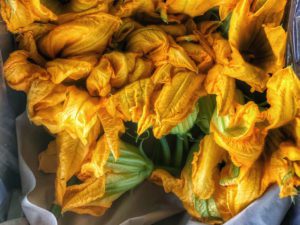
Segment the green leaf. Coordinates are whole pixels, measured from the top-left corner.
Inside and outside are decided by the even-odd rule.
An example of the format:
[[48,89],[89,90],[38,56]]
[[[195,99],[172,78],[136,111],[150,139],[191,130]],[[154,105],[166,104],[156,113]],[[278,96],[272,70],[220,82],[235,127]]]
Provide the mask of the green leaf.
[[203,132],[206,134],[209,134],[210,132],[210,122],[214,113],[216,106],[216,96],[214,95],[208,95],[199,99],[198,103],[199,109],[199,110],[196,122],[197,125],[201,130]]

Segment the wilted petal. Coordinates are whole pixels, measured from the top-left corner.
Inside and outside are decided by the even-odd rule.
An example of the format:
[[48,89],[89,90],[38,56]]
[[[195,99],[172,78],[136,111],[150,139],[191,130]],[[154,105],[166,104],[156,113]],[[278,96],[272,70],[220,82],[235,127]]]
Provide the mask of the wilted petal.
[[[104,1],[100,0],[71,0],[70,3],[70,9],[75,12],[79,12],[87,10],[94,7],[99,4],[104,4]],[[110,1],[106,1],[108,2]],[[109,3],[105,3],[107,4]]]
[[112,14],[113,14],[120,17],[127,17],[132,16],[135,14],[142,13],[146,13],[151,14],[155,12],[156,5],[154,0],[140,0],[128,1],[118,0],[113,9],[112,10]]
[[81,180],[84,180],[88,178],[99,178],[104,175],[104,167],[107,160],[110,154],[110,150],[107,143],[105,135],[103,135],[94,145],[90,147],[91,154],[90,158],[87,162],[82,165],[80,173],[78,176]]
[[74,138],[79,138],[83,144],[87,144],[90,132],[96,127],[100,127],[100,122],[98,117],[98,113],[100,106],[99,99],[90,97],[86,92],[78,89],[73,86],[67,88],[68,89],[66,98],[64,102],[63,111],[61,115],[61,119],[63,128],[65,130]]
[[[73,139],[67,132],[63,132],[58,134],[56,141],[56,145],[58,154],[58,166],[56,180],[56,202],[60,205],[62,205],[64,201],[64,197],[67,187],[67,181],[80,170],[82,163],[87,155],[89,149],[89,145],[83,145],[79,138]],[[100,189],[100,185],[98,188]]]
[[268,89],[267,90],[267,97],[268,103],[272,106],[263,113],[267,119],[269,123],[267,129],[271,129],[275,128],[280,127],[294,120],[300,108],[300,83],[299,79],[296,75],[291,67],[287,67],[287,68],[277,71],[270,79],[267,84]]
[[194,63],[190,58],[182,47],[176,44],[176,42],[162,30],[156,26],[149,26],[137,30],[130,35],[129,34],[127,45],[127,50],[130,51],[140,53],[144,55],[148,55],[151,60],[158,66],[169,63],[176,67],[183,67],[188,69],[192,71],[198,71]]
[[[286,1],[279,1],[269,0],[256,12],[251,12],[249,0],[242,0],[237,5],[232,14],[229,32],[229,41],[233,51],[231,64],[224,70],[227,75],[243,81],[250,85],[252,89],[262,92],[266,87],[266,83],[268,79],[268,73],[272,73],[283,66],[286,41],[286,34],[282,27],[277,27],[282,17],[277,15],[284,11]],[[266,23],[271,23],[272,27],[269,25],[262,25]],[[279,45],[277,40],[282,40]]]
[[11,54],[7,60],[4,65],[4,76],[7,82],[10,87],[16,90],[27,92],[28,91],[30,87],[32,82],[36,79],[47,80],[49,79],[49,75],[46,70],[39,66],[30,62],[28,59],[29,59],[29,53],[25,51],[19,50],[17,50]]
[[48,81],[42,81],[36,80],[32,85],[28,95],[28,102],[27,106],[29,117],[34,124],[45,126],[50,132],[54,134],[65,131],[73,138],[79,138],[83,144],[87,144],[89,141],[89,136],[91,132],[100,133],[100,122],[98,118],[99,103],[98,99],[90,97],[85,91],[80,90],[73,86],[68,87],[61,85],[56,85]]
[[166,2],[167,12],[171,14],[176,14],[180,13],[182,14],[186,14],[192,17],[199,16],[203,15],[206,12],[210,9],[214,7],[219,6],[227,2],[225,1],[227,0],[213,0],[209,1],[201,0],[167,0]]
[[251,166],[260,155],[262,153],[264,146],[266,134],[262,130],[257,124],[257,123],[261,122],[260,113],[257,105],[253,102],[249,102],[245,105],[237,105],[235,109],[235,113],[224,117],[218,116],[216,112],[211,123],[211,132],[213,132],[216,143],[229,152],[230,155],[233,162],[236,166]]
[[104,130],[108,148],[112,153],[116,159],[119,157],[119,136],[120,134],[125,132],[125,128],[122,120],[121,119],[116,117],[116,115],[112,115],[107,111],[105,107],[101,107],[99,111],[99,114],[100,120]]
[[50,75],[51,77],[51,81],[56,84],[58,84],[66,80],[67,81],[74,81],[87,77],[92,70],[92,69],[95,65],[97,61],[97,56],[95,55],[86,55],[86,56],[67,58],[65,59],[61,58],[57,58],[51,61],[47,62],[45,66],[47,71]]
[[153,66],[151,61],[147,60],[141,59],[138,54],[132,53],[123,53],[115,51],[104,55],[103,56],[98,64],[92,71],[90,75],[87,80],[87,87],[91,95],[96,96],[105,96],[110,93],[112,88],[120,88],[126,85],[142,78],[147,78],[152,74]]
[[114,33],[113,38],[113,42],[119,43],[125,40],[129,34],[138,29],[142,28],[142,25],[137,22],[134,20],[130,18],[124,18],[122,21],[122,23],[117,31]]
[[63,57],[79,55],[87,53],[97,53],[101,54],[105,49],[108,42],[112,35],[118,28],[120,24],[120,19],[109,14],[103,13],[97,13],[78,18],[73,20],[57,26],[44,37],[39,41],[39,48],[42,53],[51,58],[54,58],[59,55]]
[[238,213],[252,202],[257,199],[265,192],[267,188],[271,183],[262,184],[262,180],[264,175],[264,164],[262,160],[257,160],[250,169],[246,167],[241,168],[240,177],[235,185],[226,187],[226,194],[224,193],[227,197],[227,206],[230,212],[234,215],[238,214]]
[[98,178],[91,178],[84,181],[84,183],[78,185],[74,185],[67,187],[63,200],[62,208],[62,212],[68,211],[74,209],[72,208],[77,208],[82,207],[100,198],[104,195],[105,191],[105,176]]
[[164,135],[170,132],[172,128],[181,122],[193,111],[197,101],[203,93],[202,83],[205,77],[186,70],[178,70],[174,67],[171,71],[171,75],[172,79],[169,83],[164,84],[155,101],[154,106],[156,121],[155,125],[153,126],[153,130],[155,137],[159,138]]
[[[150,111],[151,97],[153,93],[155,87],[152,81],[148,77],[148,79],[139,80],[132,83],[126,86],[110,98],[110,102],[111,102],[113,106],[112,108],[116,111],[115,113],[119,114],[121,118],[125,121],[130,121],[138,123],[138,133],[140,134],[146,129],[150,127],[144,125],[144,123],[147,123],[147,118],[149,117]],[[143,128],[141,131],[141,126]]]
[[222,21],[225,20],[228,15],[232,12],[236,5],[238,1],[239,0],[228,0],[226,4],[221,5],[219,8],[219,14],[220,18]]
[[34,23],[30,25],[23,28],[18,29],[18,34],[16,38],[16,40],[19,44],[19,48],[24,50],[28,52],[30,57],[33,61],[41,66],[44,66],[46,62],[45,58],[38,52],[37,45],[36,41],[41,37],[43,36],[55,27],[56,26],[52,24],[48,24]]
[[208,74],[205,80],[205,88],[208,94],[214,94],[216,95],[217,107],[217,112],[220,116],[228,114],[231,108],[234,101],[235,93],[235,79],[228,76],[224,74],[223,69],[224,71],[224,69],[223,65],[218,64],[213,67],[213,68],[209,70]]
[[206,72],[213,66],[214,62],[214,60],[212,56],[207,53],[203,47],[199,44],[194,43],[190,42],[183,42],[178,44],[184,48],[187,53],[191,59],[192,59],[196,62],[199,72]]
[[192,175],[193,191],[196,196],[200,199],[209,199],[215,191],[215,186],[219,177],[218,170],[218,164],[222,162],[226,153],[226,151],[220,147],[215,143],[214,138],[212,134],[204,136],[200,143],[198,152],[194,154],[192,165]]
[[55,21],[57,18],[57,16],[43,5],[39,0],[31,0],[27,1],[25,0],[21,0],[11,1],[1,0],[1,15],[6,24],[8,28],[11,32],[16,32],[17,29],[27,26],[36,21],[38,22],[42,22]]
[[32,84],[27,96],[27,107],[28,115],[31,121],[36,125],[42,125],[46,127],[51,133],[57,133],[62,131],[61,114],[63,110],[63,103],[66,97],[66,87],[62,85],[56,85],[49,81],[35,80]]
[[297,168],[300,158],[300,149],[292,143],[288,142],[283,142],[285,143],[280,144],[279,149],[273,153],[267,165],[266,170],[266,174],[264,178],[264,182],[275,182],[279,185],[280,189],[280,197],[285,197],[293,195],[297,195],[296,187],[299,181],[299,175],[294,171],[298,172]]

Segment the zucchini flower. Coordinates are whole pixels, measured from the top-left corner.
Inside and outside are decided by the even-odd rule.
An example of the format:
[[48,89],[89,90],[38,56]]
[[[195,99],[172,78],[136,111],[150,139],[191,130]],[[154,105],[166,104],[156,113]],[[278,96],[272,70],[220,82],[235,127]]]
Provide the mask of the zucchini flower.
[[[120,157],[116,160],[112,155],[100,156],[110,151],[107,150],[108,146],[102,143],[97,151],[101,150],[102,153],[93,153],[102,158],[92,156],[90,161],[83,164],[82,168],[85,170],[95,171],[97,167],[102,170],[102,175],[93,172],[89,174],[90,176],[83,180],[80,184],[68,186],[64,194],[62,204],[62,212],[71,211],[81,214],[88,214],[98,216],[104,214],[107,209],[112,205],[113,201],[129,190],[134,188],[145,180],[151,173],[153,169],[153,165],[151,161],[135,147],[120,141]],[[101,143],[101,139],[106,137],[103,137],[99,140]]]
[[99,62],[97,66],[93,68],[90,75],[87,80],[87,88],[91,96],[105,96],[112,92],[112,88],[120,88],[126,85],[135,81],[152,76],[153,66],[151,61],[142,59],[138,54],[134,53],[124,53],[113,51],[113,52],[103,55]]
[[49,21],[53,21],[57,20],[57,16],[51,11],[47,8],[38,0],[37,1],[31,0],[21,0],[11,1],[1,0],[1,15],[7,26],[8,30],[14,33],[20,28],[25,27],[35,22],[43,22],[45,23]]
[[169,133],[176,126],[187,118],[189,114],[193,112],[196,106],[198,99],[204,94],[202,84],[204,80],[205,76],[200,74],[195,73],[184,69],[175,68],[167,64],[156,70],[152,78],[155,84],[163,84],[162,88],[157,94],[153,105],[154,115],[155,120],[153,124],[153,132],[155,137],[159,138]]
[[277,71],[269,80],[267,84],[267,100],[270,105],[270,108],[263,112],[263,113],[269,124],[267,129],[272,129],[280,127],[294,120],[300,111],[300,83],[299,79],[296,75],[291,67],[287,67],[287,68]]
[[[208,199],[199,199],[193,192],[194,188],[192,180],[192,174],[196,172],[195,170],[196,164],[196,158],[193,165],[192,162],[198,149],[199,144],[195,144],[192,148],[185,165],[184,169],[182,170],[180,178],[174,177],[166,171],[161,169],[157,169],[152,172],[150,179],[151,181],[163,187],[166,193],[172,192],[182,201],[183,205],[190,215],[195,218],[205,223],[218,224],[222,222],[224,217],[228,218],[228,211],[223,213],[223,209],[219,207],[217,203],[214,198],[220,193],[220,189],[225,189],[222,187],[217,186],[213,196]],[[214,161],[217,158],[213,158]],[[202,182],[200,185],[204,185]],[[194,187],[197,188],[202,188],[200,187]],[[208,167],[212,165],[207,165]]]
[[98,59],[97,55],[91,54],[93,55],[88,55],[76,56],[68,58],[57,58],[51,61],[48,61],[45,66],[47,71],[49,74],[53,83],[58,84],[64,81],[68,82],[71,81],[76,81],[85,78],[89,75],[93,68],[97,63]]
[[108,8],[108,3],[113,1],[101,0],[71,0],[69,4],[70,9],[74,12],[79,12],[87,10],[96,6],[100,4],[106,4],[104,5]]
[[197,70],[196,66],[192,59],[188,56],[184,49],[177,44],[172,38],[172,37],[167,35],[163,30],[156,26],[149,26],[142,28],[135,31],[128,36],[128,39],[126,49],[131,52],[139,53],[143,55],[147,55],[155,64],[157,67],[164,64],[168,63],[176,67],[183,67],[196,72]]
[[300,148],[296,146],[291,142],[282,142],[279,146],[277,151],[273,152],[269,160],[266,165],[266,171],[265,180],[271,180],[269,181],[278,183],[280,189],[280,193],[279,195],[281,198],[289,196],[298,195],[298,191],[297,191],[296,187],[300,185]]
[[266,134],[263,130],[261,122],[263,122],[258,106],[253,102],[249,102],[244,105],[237,104],[234,108],[235,112],[226,116],[217,116],[216,110],[213,117],[210,127],[211,132],[213,132],[216,143],[230,153],[231,159],[236,166],[244,166],[249,167],[258,159],[262,152],[264,148]]
[[252,87],[252,91],[256,91],[263,92],[266,88],[266,84],[269,78],[269,74],[283,68],[286,45],[286,33],[283,28],[284,27],[279,26],[285,9],[286,1],[267,0],[261,8],[256,12],[251,10],[249,0],[243,0],[238,2],[237,6],[233,11],[231,18],[229,33],[229,40],[232,50],[232,59],[229,65],[225,69],[224,74],[245,82]]
[[111,37],[115,31],[117,31],[120,24],[121,23],[120,19],[109,14],[103,13],[98,13],[87,15],[83,17],[77,18],[73,20],[57,26],[46,35],[39,40],[39,50],[46,56],[50,58],[54,58],[59,55],[62,57],[73,56],[91,53],[96,53],[101,54],[105,49]]
[[192,164],[192,175],[193,193],[200,199],[210,199],[215,191],[215,186],[217,185],[219,178],[219,170],[218,165],[225,159],[226,155],[226,151],[217,145],[212,134],[204,136],[200,143],[198,152],[194,153]]
[[18,50],[12,53],[11,53],[4,65],[4,76],[9,86],[14,89],[20,91],[28,92],[33,81],[37,79],[44,80],[48,80],[50,77],[46,70],[38,65],[34,64],[29,61],[30,55],[30,53],[22,50]]
[[135,14],[141,13],[145,13],[150,15],[155,13],[156,6],[157,4],[157,0],[137,0],[131,1],[125,0],[118,0],[112,9],[111,12],[113,15],[123,18],[121,17],[127,17],[132,16]]
[[205,80],[205,90],[206,90],[208,94],[215,94],[216,96],[217,108],[217,114],[220,116],[224,116],[228,114],[231,110],[234,102],[236,89],[235,80],[235,79],[224,74],[224,68],[225,67],[220,64],[216,64],[213,68],[209,70],[208,74]]
[[100,122],[98,116],[99,107],[100,107],[98,99],[90,97],[85,91],[80,90],[74,86],[70,86],[56,85],[48,81],[34,80],[28,93],[28,101],[27,108],[29,117],[34,124],[45,126],[52,134],[56,134],[65,131],[73,138],[79,138],[85,146],[88,142],[88,134],[96,127],[100,128]]
[[203,15],[204,13],[213,8],[221,5],[227,2],[227,0],[213,0],[209,1],[201,0],[168,0],[164,2],[166,3],[160,3],[160,7],[163,11],[163,14],[185,14],[194,17]]
[[16,37],[16,41],[18,42],[19,46],[19,48],[29,52],[29,55],[32,60],[39,65],[44,67],[46,63],[46,59],[40,54],[38,50],[36,41],[47,33],[55,27],[55,25],[49,23],[45,24],[39,23],[34,23],[32,24],[27,26],[23,28],[18,29],[18,33]]

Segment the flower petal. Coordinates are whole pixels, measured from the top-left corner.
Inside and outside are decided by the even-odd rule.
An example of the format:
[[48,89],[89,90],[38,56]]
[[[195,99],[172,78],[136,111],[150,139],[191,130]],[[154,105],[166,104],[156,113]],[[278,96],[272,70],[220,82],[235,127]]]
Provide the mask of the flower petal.
[[226,153],[226,151],[220,147],[215,143],[214,138],[212,134],[204,136],[200,143],[198,152],[194,154],[192,165],[192,175],[193,191],[196,196],[200,199],[209,199],[215,191],[215,186],[219,177],[218,174],[218,164],[221,163]]
[[42,53],[47,56],[51,58],[55,58],[59,54],[63,57],[70,56],[74,56],[82,54],[93,53],[102,53],[106,47],[109,40],[113,34],[113,32],[117,30],[120,24],[120,19],[109,14],[103,13],[97,13],[95,14],[91,14],[57,26],[39,41],[39,48]]
[[269,123],[268,129],[273,129],[284,125],[294,120],[297,114],[300,109],[300,82],[298,78],[291,67],[287,67],[287,68],[277,71],[270,79],[267,84],[268,89],[267,92],[267,97],[268,103],[272,106],[263,113],[267,119]]

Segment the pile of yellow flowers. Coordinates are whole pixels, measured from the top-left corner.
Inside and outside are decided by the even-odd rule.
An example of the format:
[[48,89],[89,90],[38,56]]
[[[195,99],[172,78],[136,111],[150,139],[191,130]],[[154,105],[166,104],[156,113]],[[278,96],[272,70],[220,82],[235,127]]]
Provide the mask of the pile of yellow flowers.
[[[4,66],[4,75],[10,88],[27,93],[27,110],[30,120],[36,125],[42,125],[56,138],[40,156],[40,170],[46,173],[56,173],[56,192],[55,203],[61,207],[61,212],[71,211],[82,214],[101,215],[110,207],[113,201],[148,178],[163,187],[166,192],[173,192],[182,202],[188,213],[198,220],[213,224],[219,224],[231,218],[260,196],[273,184],[279,184],[281,198],[298,194],[296,187],[300,185],[300,82],[290,66],[285,68],[285,57],[287,34],[282,26],[287,0],[72,0],[68,1],[50,0],[1,0],[1,14],[10,32],[14,33],[19,48],[10,55]],[[123,138],[128,132],[128,123],[136,124],[137,139],[147,132],[161,143],[162,148],[158,147],[166,159],[158,167],[148,152],[144,153],[138,146],[124,142]],[[176,137],[176,148],[169,143],[172,137]],[[181,171],[180,175],[172,172],[172,165]],[[169,162],[175,153],[175,165]]]

